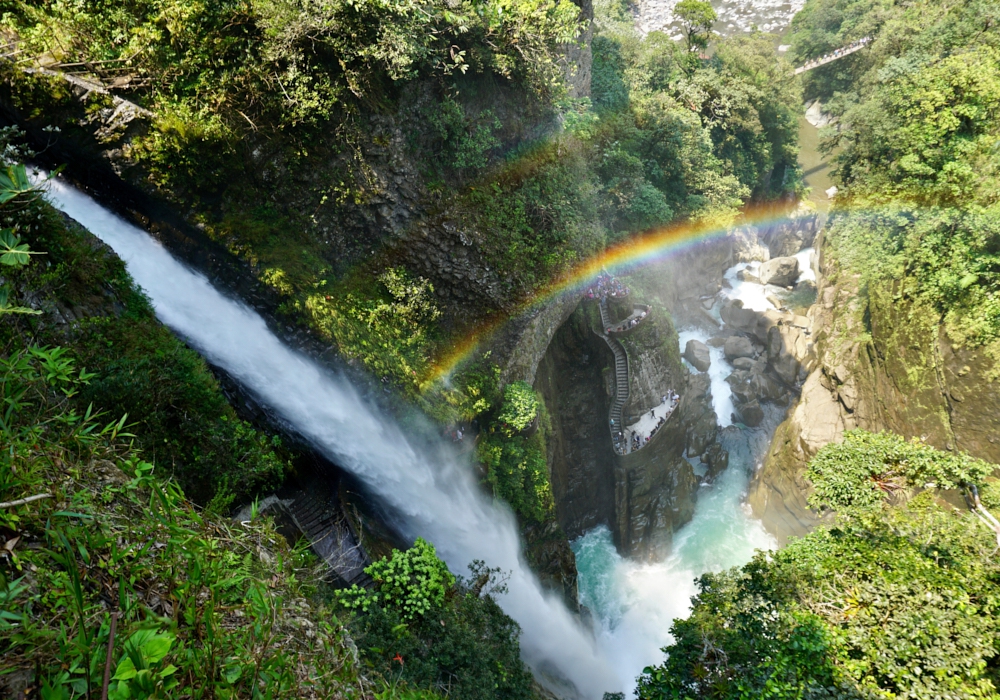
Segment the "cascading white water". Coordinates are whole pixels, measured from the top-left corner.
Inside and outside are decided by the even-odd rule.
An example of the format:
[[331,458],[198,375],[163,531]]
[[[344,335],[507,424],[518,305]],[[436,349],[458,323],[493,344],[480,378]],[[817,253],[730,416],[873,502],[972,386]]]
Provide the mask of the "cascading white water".
[[572,683],[581,698],[600,698],[604,692],[623,689],[593,641],[557,597],[544,592],[522,557],[517,526],[509,510],[487,499],[480,491],[467,463],[462,463],[443,445],[417,450],[392,420],[378,414],[343,377],[337,376],[281,342],[254,311],[217,291],[206,278],[183,265],[147,234],[97,204],[90,197],[56,179],[49,184],[50,201],[106,243],[125,261],[128,271],[151,300],[158,318],[214,363],[276,411],[320,451],[359,478],[398,513],[408,534],[431,540],[452,570],[460,573],[476,558],[510,572],[509,592],[498,602],[522,627],[521,646],[527,660],[543,678]]
[[[629,688],[645,666],[663,662],[661,648],[670,642],[667,633],[674,619],[688,616],[691,597],[696,591],[695,578],[703,573],[718,571],[747,562],[757,550],[775,549],[776,543],[743,503],[749,478],[769,443],[770,434],[781,417],[781,410],[765,405],[765,421],[759,429],[744,429],[733,424],[732,390],[725,379],[733,370],[721,347],[710,346],[710,375],[713,404],[722,431],[720,440],[729,453],[729,467],[712,484],[699,490],[693,519],[676,533],[670,556],[663,562],[645,565],[622,558],[615,549],[610,531],[601,525],[573,542],[579,573],[580,602],[591,609],[599,625],[598,643],[623,683]],[[755,274],[760,263],[741,263],[724,273],[731,286],[720,293],[720,298],[741,300],[745,307],[761,311],[775,308],[765,297],[765,286],[736,279],[736,272],[745,269]],[[690,339],[707,342],[711,334],[701,329],[683,329],[678,332],[681,353]]]

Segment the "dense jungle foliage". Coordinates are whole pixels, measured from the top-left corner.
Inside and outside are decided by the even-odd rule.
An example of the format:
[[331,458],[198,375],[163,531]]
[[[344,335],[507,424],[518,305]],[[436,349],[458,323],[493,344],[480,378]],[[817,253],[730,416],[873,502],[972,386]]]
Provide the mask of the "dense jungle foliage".
[[[133,177],[189,206],[209,234],[252,263],[260,279],[286,297],[285,311],[412,396],[418,393],[453,334],[467,329],[439,299],[441,283],[403,269],[395,286],[382,278],[385,265],[353,265],[373,254],[382,262],[384,232],[356,231],[353,241],[335,241],[344,211],[372,206],[394,192],[379,153],[389,151],[411,164],[422,205],[449,212],[474,240],[486,268],[495,271],[511,308],[535,288],[619,237],[684,218],[730,218],[748,196],[775,197],[798,187],[795,159],[796,82],[762,35],[722,41],[713,61],[702,61],[657,33],[642,39],[627,20],[625,5],[598,8],[592,100],[567,98],[564,49],[582,28],[577,7],[568,2],[359,4],[264,0],[212,3],[4,2],[3,24],[25,67],[34,64],[82,72],[155,112],[150,125],[130,133],[122,153]],[[65,89],[41,77],[10,76],[15,100],[66,103]],[[401,143],[394,130],[409,133]]]
[[977,482],[985,507],[1000,506],[1000,489],[982,480],[997,467],[966,456],[946,453],[891,434],[848,433],[843,443],[823,447],[810,464],[809,477],[817,487],[811,503],[838,510],[837,525],[818,530],[776,552],[761,554],[744,567],[701,577],[691,616],[674,624],[665,664],[647,669],[640,679],[640,699],[678,698],[997,698],[1000,685],[997,606],[1000,602],[1000,569],[996,561],[997,533],[986,519],[944,501],[942,488],[964,487],[968,496]]
[[837,177],[841,190],[828,236],[834,253],[867,284],[887,287],[896,299],[918,301],[935,310],[954,344],[985,348],[995,365],[1000,358],[1000,280],[997,254],[1000,249],[1000,211],[997,200],[999,159],[996,148],[1000,111],[999,16],[997,3],[981,1],[892,3],[879,0],[820,0],[809,3],[793,24],[792,47],[799,60],[814,57],[833,47],[868,35],[874,38],[869,48],[806,74],[805,95],[822,99],[838,123],[828,133],[826,146],[836,154]]

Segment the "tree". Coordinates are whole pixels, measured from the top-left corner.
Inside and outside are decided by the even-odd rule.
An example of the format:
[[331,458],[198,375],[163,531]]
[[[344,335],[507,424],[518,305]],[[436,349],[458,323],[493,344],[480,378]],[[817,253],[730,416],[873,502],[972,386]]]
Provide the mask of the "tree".
[[846,434],[844,444],[825,448],[811,461],[809,475],[817,487],[817,501],[838,506],[836,527],[819,529],[775,552],[760,553],[743,568],[703,576],[688,619],[674,621],[664,663],[644,669],[637,692],[641,700],[769,698],[777,699],[959,698],[997,698],[996,642],[1000,622],[996,613],[1000,590],[994,537],[970,515],[940,504],[928,490],[896,507],[885,502],[885,491],[908,485],[981,483],[994,467],[960,454],[946,453],[887,433],[873,434],[858,431]]
[[699,0],[682,0],[674,7],[674,14],[685,27],[688,52],[706,48],[712,27],[717,19],[717,15],[710,3]]

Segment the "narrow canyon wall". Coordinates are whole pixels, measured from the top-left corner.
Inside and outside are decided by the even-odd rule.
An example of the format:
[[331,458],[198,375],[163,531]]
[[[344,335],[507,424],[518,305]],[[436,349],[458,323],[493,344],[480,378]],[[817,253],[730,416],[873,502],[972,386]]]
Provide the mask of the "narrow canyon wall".
[[816,360],[804,385],[798,404],[779,428],[767,459],[751,486],[749,500],[754,512],[783,544],[791,536],[801,536],[818,522],[816,513],[808,509],[805,502],[810,487],[803,475],[808,461],[824,445],[841,439],[846,429],[861,428],[872,431],[890,430],[906,437],[917,437],[940,449],[960,450],[992,462],[1000,462],[1000,438],[994,430],[1000,415],[1000,381],[987,379],[994,365],[981,349],[961,348],[947,334],[936,311],[906,295],[899,285],[874,285],[861,292],[859,279],[840,268],[826,246],[823,250],[817,303],[811,312]]

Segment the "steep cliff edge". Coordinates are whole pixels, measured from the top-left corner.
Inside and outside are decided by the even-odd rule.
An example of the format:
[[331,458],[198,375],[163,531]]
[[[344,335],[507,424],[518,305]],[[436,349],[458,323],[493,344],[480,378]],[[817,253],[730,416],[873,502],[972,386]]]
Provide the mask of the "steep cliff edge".
[[817,524],[817,515],[806,506],[809,485],[803,474],[807,463],[823,445],[840,440],[847,429],[860,428],[872,431],[886,430],[921,439],[940,449],[959,450],[992,462],[1000,461],[1000,440],[992,428],[1000,416],[1000,383],[987,379],[993,362],[980,351],[959,346],[947,333],[937,312],[909,296],[900,285],[879,284],[860,289],[859,278],[844,271],[826,244],[822,250],[817,304],[810,311],[816,360],[804,384],[798,404],[778,430],[763,467],[755,476],[748,497],[754,512],[783,544],[790,536],[800,536]]

